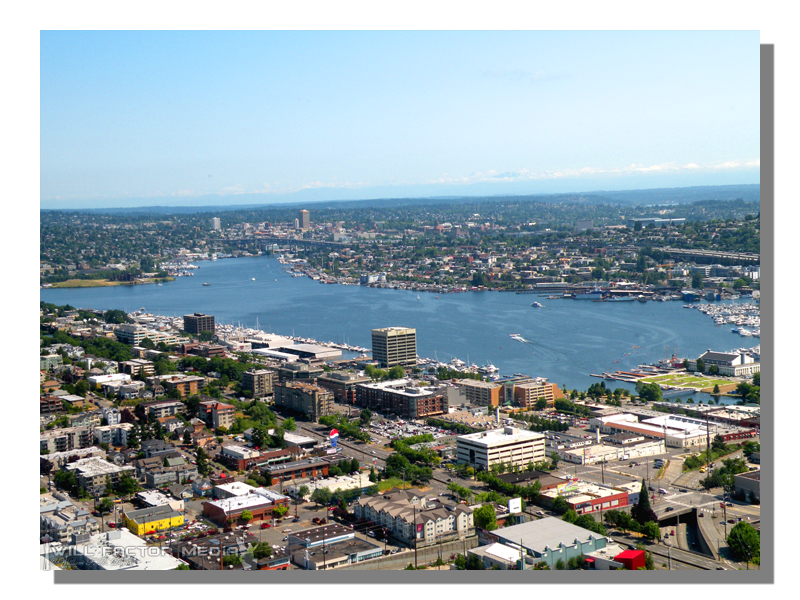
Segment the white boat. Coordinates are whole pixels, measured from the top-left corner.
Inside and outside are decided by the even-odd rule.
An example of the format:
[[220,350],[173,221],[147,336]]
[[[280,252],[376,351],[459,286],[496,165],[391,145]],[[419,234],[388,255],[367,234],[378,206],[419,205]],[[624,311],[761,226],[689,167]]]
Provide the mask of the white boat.
[[419,295],[417,295],[417,300],[420,300],[421,299]]
[[212,284],[206,283],[201,284],[204,286],[209,286]]
[[255,281],[257,279],[253,278],[252,277],[251,281]]
[[543,307],[543,305],[541,303],[537,302],[533,302],[531,305],[531,307]]

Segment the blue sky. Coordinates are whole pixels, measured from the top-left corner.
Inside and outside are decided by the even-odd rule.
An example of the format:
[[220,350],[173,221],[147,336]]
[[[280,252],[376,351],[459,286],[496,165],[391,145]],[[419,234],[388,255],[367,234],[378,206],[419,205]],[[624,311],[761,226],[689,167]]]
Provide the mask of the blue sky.
[[529,193],[589,189],[624,189],[759,181],[759,32],[79,32],[41,33],[41,206],[50,207],[113,206],[134,199],[140,204],[191,204],[191,199],[215,193],[233,204],[241,202],[240,194],[259,194],[260,203],[284,201],[293,193],[315,189],[315,199],[472,193]]

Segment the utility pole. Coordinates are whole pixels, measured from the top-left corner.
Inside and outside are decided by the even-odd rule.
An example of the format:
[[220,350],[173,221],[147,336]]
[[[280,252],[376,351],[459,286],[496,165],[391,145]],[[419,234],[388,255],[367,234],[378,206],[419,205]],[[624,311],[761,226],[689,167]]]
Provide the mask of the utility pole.
[[418,557],[417,550],[418,544],[416,514],[416,504],[413,508],[414,510],[414,542],[415,564],[415,568],[419,567],[418,566]]

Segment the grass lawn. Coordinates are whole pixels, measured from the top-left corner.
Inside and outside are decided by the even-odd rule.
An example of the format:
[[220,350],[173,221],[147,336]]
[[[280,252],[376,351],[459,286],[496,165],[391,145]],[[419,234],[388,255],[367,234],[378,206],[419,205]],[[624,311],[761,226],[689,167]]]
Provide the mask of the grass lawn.
[[71,279],[61,282],[53,283],[51,287],[58,288],[72,288],[95,287],[106,287],[119,285],[124,282],[113,282],[104,279],[96,280]]
[[392,478],[380,481],[377,484],[379,492],[383,492],[387,490],[391,489],[395,487],[399,489],[408,489],[413,487],[409,481],[405,481],[405,488],[403,485],[403,479],[394,477]]
[[703,377],[698,377],[691,374],[682,374],[678,375],[668,374],[642,378],[643,383],[656,383],[664,385],[683,387],[689,389],[695,389],[712,391],[715,385],[719,385],[721,393],[736,388],[737,384],[728,379]]

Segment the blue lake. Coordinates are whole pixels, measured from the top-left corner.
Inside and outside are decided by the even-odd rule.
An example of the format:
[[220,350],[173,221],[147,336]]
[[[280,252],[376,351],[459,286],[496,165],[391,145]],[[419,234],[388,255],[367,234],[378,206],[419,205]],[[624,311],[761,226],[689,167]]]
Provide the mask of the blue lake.
[[[493,363],[503,375],[517,373],[545,377],[562,387],[584,389],[600,380],[589,375],[606,371],[627,370],[640,364],[654,362],[677,350],[680,357],[696,357],[709,348],[721,351],[758,345],[758,338],[743,338],[731,332],[731,326],[716,326],[711,318],[695,310],[685,309],[681,301],[604,303],[546,298],[537,295],[493,292],[471,292],[439,295],[357,286],[325,285],[305,277],[290,277],[273,255],[199,262],[193,277],[183,277],[161,286],[150,285],[73,289],[41,289],[40,299],[53,304],[106,310],[119,309],[129,312],[144,307],[149,312],[172,316],[198,312],[214,315],[218,322],[259,328],[270,332],[371,347],[371,328],[403,326],[417,329],[418,355],[446,362],[454,358],[480,365]],[[694,401],[708,402],[708,394],[693,394]],[[609,387],[633,387],[622,382],[608,381]],[[520,334],[528,343],[511,340],[510,334]],[[544,304],[543,308],[530,307],[535,300]]]

